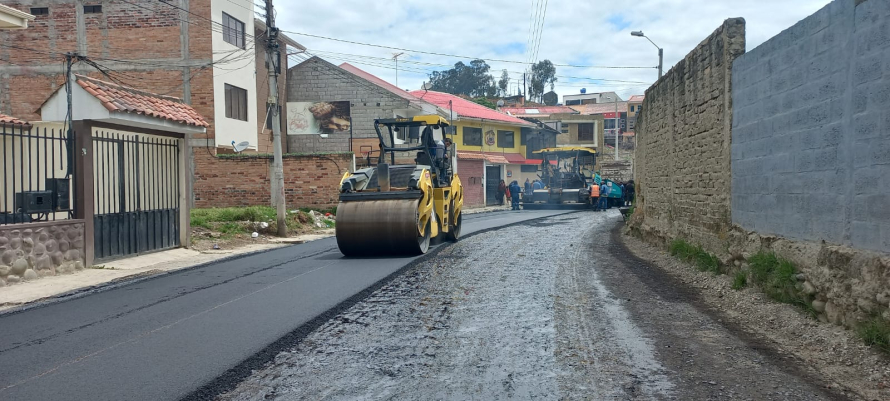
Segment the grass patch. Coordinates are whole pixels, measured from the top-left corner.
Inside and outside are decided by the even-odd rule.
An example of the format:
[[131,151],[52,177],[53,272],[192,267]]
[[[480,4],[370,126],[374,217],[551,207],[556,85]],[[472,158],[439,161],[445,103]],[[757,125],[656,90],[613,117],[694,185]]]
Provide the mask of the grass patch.
[[700,246],[691,244],[681,239],[676,239],[671,244],[669,249],[671,254],[681,259],[694,264],[701,271],[709,271],[718,274],[722,273],[719,260],[716,256],[707,252]]
[[204,222],[205,224],[217,222],[259,221],[266,221],[275,220],[276,216],[276,211],[272,207],[264,206],[252,206],[248,207],[211,208],[199,209],[193,209],[191,215],[192,225],[196,221],[200,223]]
[[780,258],[773,253],[759,252],[747,260],[750,266],[752,280],[757,284],[766,295],[778,302],[795,305],[801,308],[810,316],[814,317],[818,314],[813,308],[810,300],[796,288],[797,281],[796,276],[797,270],[793,263],[787,260]]
[[737,271],[733,279],[732,288],[735,290],[740,290],[747,287],[747,273],[744,271]]
[[863,323],[857,329],[857,333],[862,340],[868,345],[875,346],[884,351],[890,353],[890,323],[878,315]]

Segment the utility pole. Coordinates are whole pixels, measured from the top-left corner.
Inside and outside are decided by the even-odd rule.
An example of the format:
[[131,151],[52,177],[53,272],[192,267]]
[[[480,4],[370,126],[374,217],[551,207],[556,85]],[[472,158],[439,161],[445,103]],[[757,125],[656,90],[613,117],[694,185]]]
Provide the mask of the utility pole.
[[619,156],[618,157],[619,138],[620,130],[619,125],[618,102],[618,97],[616,92],[615,101],[615,156],[614,158],[617,163]]
[[267,35],[266,57],[269,77],[269,96],[267,107],[272,108],[269,112],[272,120],[273,144],[272,180],[271,184],[272,202],[276,207],[277,213],[277,235],[282,238],[287,236],[285,193],[283,171],[283,159],[281,142],[280,113],[278,94],[278,75],[280,67],[280,51],[278,41],[279,29],[275,27],[274,12],[272,0],[265,0]]
[[402,55],[404,55],[404,51],[399,53],[394,53],[393,55],[393,59],[395,62],[395,75],[396,73],[395,80],[395,86],[398,87],[398,57]]
[[523,93],[522,104],[524,105],[526,94],[527,96],[526,77],[526,73],[523,73]]

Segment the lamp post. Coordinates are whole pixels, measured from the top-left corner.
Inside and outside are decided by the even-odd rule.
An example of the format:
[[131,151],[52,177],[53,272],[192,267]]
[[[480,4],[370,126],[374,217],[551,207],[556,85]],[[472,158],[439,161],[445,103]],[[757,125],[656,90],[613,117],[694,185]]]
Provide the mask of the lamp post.
[[641,31],[632,31],[630,35],[638,37],[643,37],[650,41],[658,50],[659,58],[658,70],[659,74],[658,73],[659,80],[662,76],[663,62],[663,49],[656,44],[648,37]]
[[[617,94],[614,99],[615,107],[614,129],[615,133],[615,154],[614,158],[616,162],[618,161],[619,133],[619,124],[618,103],[618,99]],[[604,99],[608,100],[612,100],[612,97],[605,97]]]

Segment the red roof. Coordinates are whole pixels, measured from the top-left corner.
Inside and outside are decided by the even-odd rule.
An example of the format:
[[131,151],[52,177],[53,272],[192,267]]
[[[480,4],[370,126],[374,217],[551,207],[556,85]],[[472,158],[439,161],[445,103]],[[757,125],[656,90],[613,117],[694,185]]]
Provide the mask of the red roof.
[[577,111],[567,106],[541,106],[537,107],[531,106],[524,106],[522,107],[501,107],[500,110],[509,114],[516,116],[525,116],[530,117],[562,113],[569,114],[577,114]]
[[407,91],[403,90],[388,82],[374,75],[360,69],[348,63],[343,63],[338,67],[371,82],[380,87],[407,100],[414,101],[420,101],[420,99]]
[[[590,104],[574,106],[569,106],[573,109],[579,112],[583,115],[596,115],[615,112],[616,106],[614,102],[610,103],[604,103]],[[617,107],[619,113],[627,111],[627,102],[618,102]]]
[[190,125],[202,127],[209,127],[207,121],[195,110],[190,106],[184,103],[178,98],[155,94],[116,84],[79,75],[76,75],[76,81],[86,91],[100,101],[109,112],[123,112],[140,114]]
[[18,119],[14,117],[9,116],[2,114],[0,114],[0,124],[26,125],[28,124],[28,122],[23,120]]
[[453,110],[461,117],[474,118],[500,122],[508,124],[527,126],[535,125],[526,121],[486,107],[454,95],[445,93],[432,91],[417,90],[409,93],[423,100],[436,105],[445,110],[450,110],[449,100],[453,106]]
[[629,98],[628,102],[643,102],[645,95],[633,95]]

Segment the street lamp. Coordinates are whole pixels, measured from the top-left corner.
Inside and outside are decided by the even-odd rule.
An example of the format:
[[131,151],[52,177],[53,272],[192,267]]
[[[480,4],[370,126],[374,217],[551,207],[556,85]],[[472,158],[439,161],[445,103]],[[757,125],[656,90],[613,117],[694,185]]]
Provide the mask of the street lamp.
[[[617,163],[619,158],[618,154],[619,140],[619,124],[618,103],[618,99],[617,94],[614,99],[615,107],[614,129],[615,133],[615,154],[614,158]],[[612,97],[604,97],[605,100],[612,100]]]
[[659,63],[658,68],[659,74],[658,73],[659,80],[662,76],[663,60],[663,49],[656,44],[641,31],[632,31],[630,35],[638,37],[643,37],[650,41],[658,50],[659,58]]

